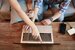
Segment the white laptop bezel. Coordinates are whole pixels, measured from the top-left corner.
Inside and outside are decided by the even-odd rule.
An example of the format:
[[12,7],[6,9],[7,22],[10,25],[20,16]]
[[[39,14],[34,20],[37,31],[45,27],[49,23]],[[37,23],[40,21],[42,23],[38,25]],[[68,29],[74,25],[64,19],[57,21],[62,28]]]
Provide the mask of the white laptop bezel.
[[[50,29],[51,31],[50,33],[51,33],[51,39],[52,41],[47,41],[45,42],[45,41],[40,42],[40,41],[23,41],[24,27],[25,25],[24,24],[23,29],[22,29],[21,40],[20,43],[28,43],[28,44],[53,44],[54,43],[54,39],[53,39],[53,31],[52,28]],[[42,25],[37,25],[37,27]],[[52,26],[48,26],[48,27],[52,27]],[[45,26],[46,28],[47,26]],[[44,27],[44,26],[43,26]]]

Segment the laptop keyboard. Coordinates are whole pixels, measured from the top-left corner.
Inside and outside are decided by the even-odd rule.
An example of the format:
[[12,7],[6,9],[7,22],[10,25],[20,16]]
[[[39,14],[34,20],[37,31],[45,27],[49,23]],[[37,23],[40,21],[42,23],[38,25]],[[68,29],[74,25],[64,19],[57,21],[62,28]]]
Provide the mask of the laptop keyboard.
[[[32,34],[30,33],[23,33],[23,41],[41,41],[37,38],[38,39],[33,38]],[[40,35],[42,39],[42,41],[52,41],[51,36],[51,34],[49,33],[40,33]]]

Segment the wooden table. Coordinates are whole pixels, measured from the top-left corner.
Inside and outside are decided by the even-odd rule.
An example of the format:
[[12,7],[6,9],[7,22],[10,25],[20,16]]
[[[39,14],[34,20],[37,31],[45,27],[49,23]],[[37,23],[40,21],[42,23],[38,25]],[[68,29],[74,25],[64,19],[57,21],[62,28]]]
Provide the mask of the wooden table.
[[75,35],[73,36],[68,35],[68,33],[67,33],[64,35],[63,35],[60,33],[58,33],[59,23],[55,22],[57,23],[53,22],[55,23],[52,23],[53,28],[54,40],[55,43],[60,43],[60,45],[33,45],[19,44],[15,44],[13,43],[20,42],[21,34],[23,24],[24,25],[23,21],[22,23],[19,23],[11,25],[10,24],[5,22],[6,23],[0,23],[0,50],[75,50]]

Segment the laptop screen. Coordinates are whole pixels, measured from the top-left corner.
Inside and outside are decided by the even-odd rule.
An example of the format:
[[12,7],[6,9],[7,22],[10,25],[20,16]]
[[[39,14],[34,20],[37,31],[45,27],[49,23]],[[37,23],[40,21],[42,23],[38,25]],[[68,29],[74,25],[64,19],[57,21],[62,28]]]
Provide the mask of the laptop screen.
[[[31,33],[23,33],[23,39],[21,40],[26,41],[41,41],[37,38],[38,39],[34,39]],[[40,33],[40,34],[42,41],[52,41],[51,37],[51,33]]]

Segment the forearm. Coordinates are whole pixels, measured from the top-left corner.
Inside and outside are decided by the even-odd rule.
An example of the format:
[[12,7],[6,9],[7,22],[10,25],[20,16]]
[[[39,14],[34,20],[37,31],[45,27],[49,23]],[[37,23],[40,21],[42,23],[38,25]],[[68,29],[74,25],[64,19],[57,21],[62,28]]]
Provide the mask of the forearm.
[[53,17],[53,21],[54,20],[58,18],[64,13],[66,13],[64,12],[68,9],[69,3],[70,5],[71,0],[63,0],[65,1],[61,3],[59,8],[61,9],[59,11],[61,12],[57,12]]
[[9,0],[10,5],[14,8],[18,15],[23,19],[25,23],[32,27],[35,27],[35,25],[29,18],[26,14],[21,8],[18,2],[16,1],[18,0]]
[[35,25],[29,18],[25,13],[26,12],[20,11],[22,12],[18,12],[19,16],[23,19],[25,23],[31,27],[35,27]]
[[59,18],[60,16],[61,18],[61,14],[62,13],[58,12],[53,15],[55,16],[52,16],[52,19],[53,21]]
[[37,16],[38,18],[38,14],[39,8],[35,8],[34,11],[34,16],[32,20],[34,22],[36,18]]

